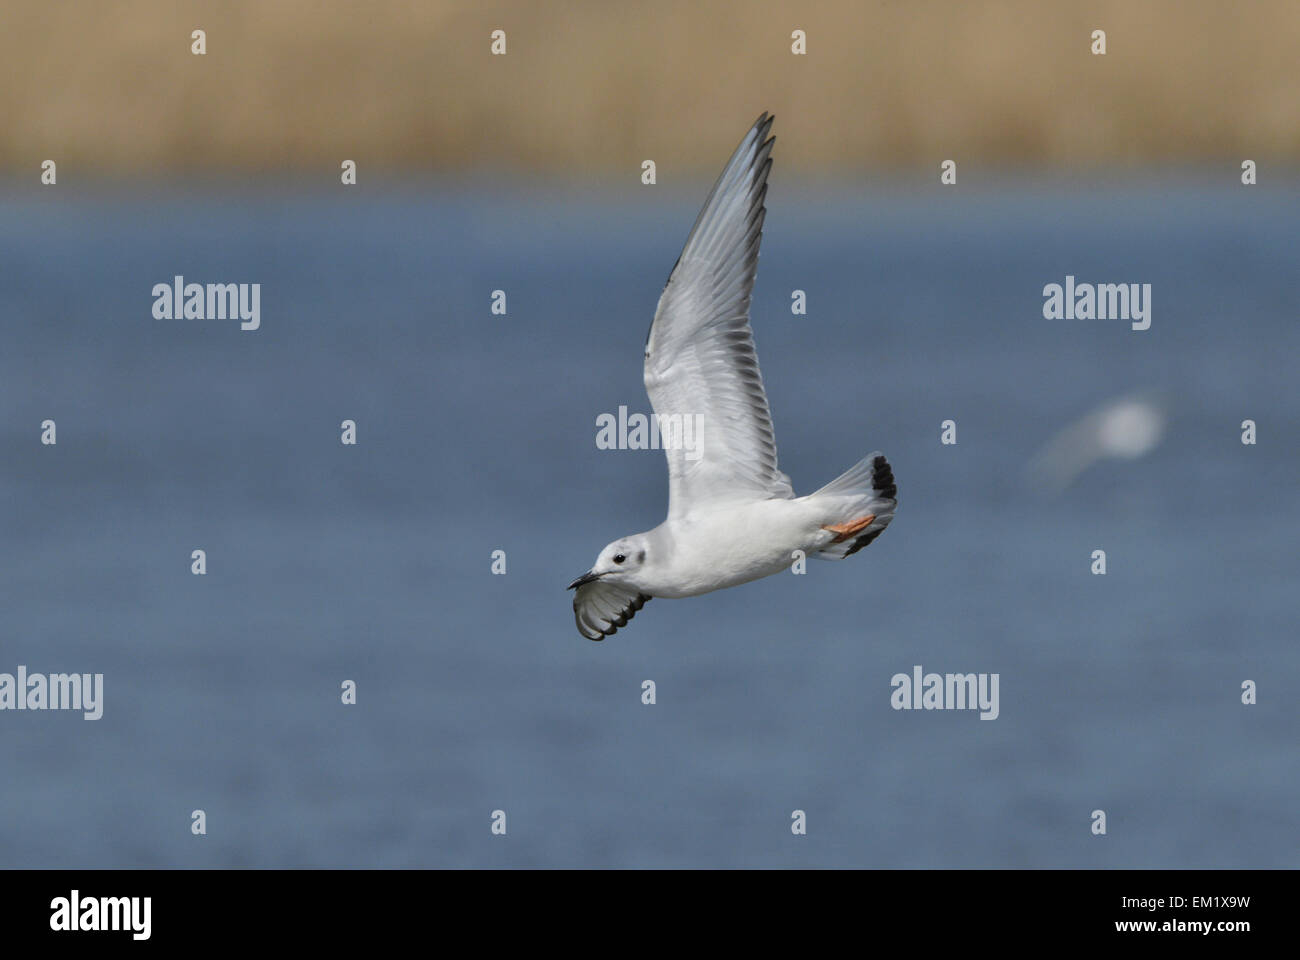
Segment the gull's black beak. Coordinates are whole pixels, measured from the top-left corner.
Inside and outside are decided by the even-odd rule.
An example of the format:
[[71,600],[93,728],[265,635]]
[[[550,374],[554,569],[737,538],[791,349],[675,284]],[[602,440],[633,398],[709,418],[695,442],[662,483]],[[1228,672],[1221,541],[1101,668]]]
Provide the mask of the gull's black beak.
[[584,584],[598,580],[603,575],[589,571],[573,581],[566,589],[574,589]]

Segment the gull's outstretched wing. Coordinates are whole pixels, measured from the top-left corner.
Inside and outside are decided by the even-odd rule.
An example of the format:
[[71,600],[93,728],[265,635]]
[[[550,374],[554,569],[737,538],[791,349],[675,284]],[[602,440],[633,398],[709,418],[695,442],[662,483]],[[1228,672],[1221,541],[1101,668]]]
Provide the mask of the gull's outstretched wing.
[[575,592],[573,603],[576,623],[581,634],[591,640],[599,641],[615,633],[628,622],[650,597],[621,585],[606,581],[597,580],[580,585]]
[[[663,292],[646,343],[644,377],[647,392],[660,421],[661,441],[667,455],[670,484],[668,519],[683,517],[702,504],[719,501],[788,498],[794,496],[788,477],[779,471],[771,418],[757,359],[748,314],[757,265],[773,139],[767,137],[773,120],[764,112],[746,135],[708,196]],[[662,437],[671,430],[673,443]]]

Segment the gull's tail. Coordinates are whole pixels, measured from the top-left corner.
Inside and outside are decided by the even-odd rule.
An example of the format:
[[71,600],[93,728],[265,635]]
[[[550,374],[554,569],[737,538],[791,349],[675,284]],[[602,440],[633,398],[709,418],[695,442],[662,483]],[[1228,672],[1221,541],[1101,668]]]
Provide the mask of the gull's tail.
[[[843,474],[811,495],[809,499],[822,498],[838,500],[843,507],[842,526],[846,532],[844,539],[829,544],[814,555],[822,559],[844,559],[866,546],[882,533],[892,519],[897,505],[897,489],[890,465],[882,453],[874,452],[856,464]],[[865,526],[857,529],[856,522],[868,516],[875,517]]]

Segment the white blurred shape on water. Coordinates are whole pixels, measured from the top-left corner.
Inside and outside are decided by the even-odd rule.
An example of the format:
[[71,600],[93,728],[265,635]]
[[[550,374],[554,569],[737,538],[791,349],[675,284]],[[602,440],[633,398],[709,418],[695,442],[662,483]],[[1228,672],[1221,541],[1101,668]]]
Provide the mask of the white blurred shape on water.
[[1035,456],[1029,466],[1031,483],[1048,493],[1059,493],[1065,490],[1088,468],[1104,459],[1136,459],[1147,454],[1157,446],[1164,435],[1167,419],[1165,404],[1148,395],[1132,394],[1107,403],[1061,430]]

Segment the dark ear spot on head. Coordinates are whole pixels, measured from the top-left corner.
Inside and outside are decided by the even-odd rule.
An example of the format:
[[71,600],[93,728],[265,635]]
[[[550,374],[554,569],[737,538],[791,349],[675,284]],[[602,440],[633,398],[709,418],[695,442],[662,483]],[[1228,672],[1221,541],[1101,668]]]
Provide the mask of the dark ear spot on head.
[[639,563],[644,561],[646,554],[647,553],[643,550],[638,553],[638,561]]

